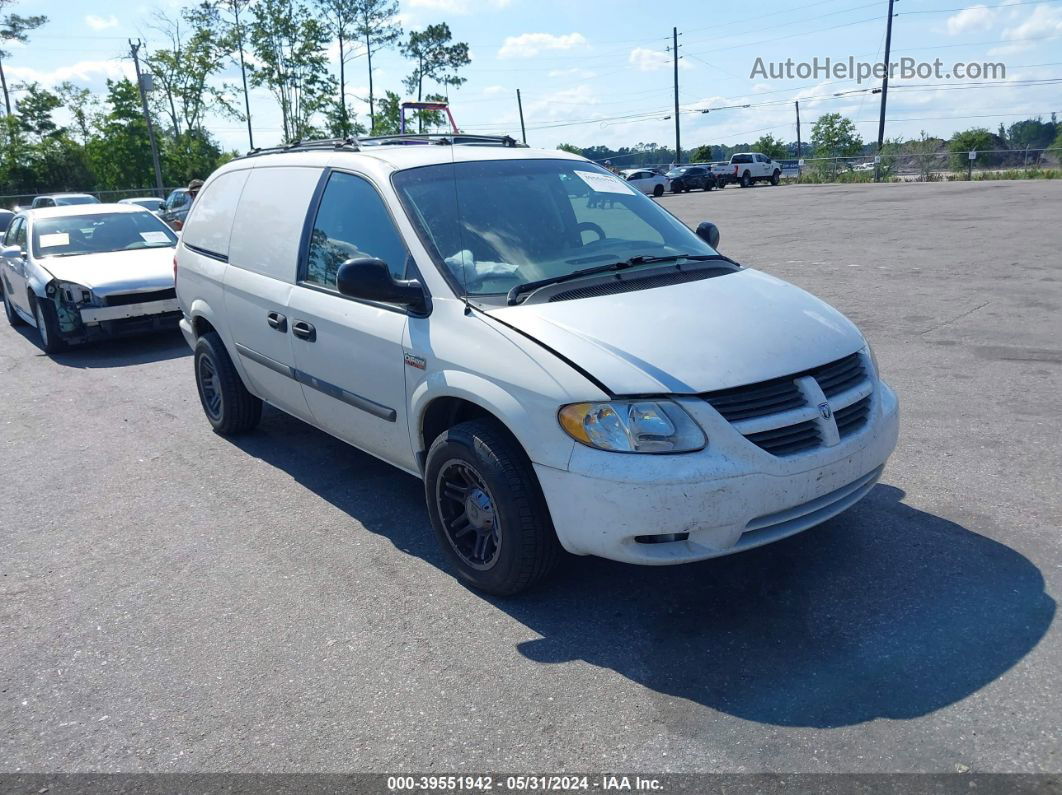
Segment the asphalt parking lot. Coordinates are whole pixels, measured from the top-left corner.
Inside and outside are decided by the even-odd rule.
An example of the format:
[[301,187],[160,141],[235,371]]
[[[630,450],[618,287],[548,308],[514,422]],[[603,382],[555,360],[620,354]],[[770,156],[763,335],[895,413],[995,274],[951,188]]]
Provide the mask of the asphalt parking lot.
[[1062,581],[1062,225],[1062,183],[1040,181],[757,188],[662,197],[661,204],[692,225],[707,218],[721,226],[723,253],[804,286],[846,312],[874,343],[880,366],[902,400],[902,438],[880,484],[860,505],[818,528],[759,550],[680,568],[648,569],[570,557],[550,585],[516,600],[485,599],[452,579],[431,535],[418,481],[271,409],[258,432],[233,443],[211,433],[195,394],[190,354],[178,333],[42,356],[28,331],[0,327],[0,450],[4,469],[0,516],[0,771],[427,771],[431,772],[898,771],[1062,771],[1062,633],[1055,618]]

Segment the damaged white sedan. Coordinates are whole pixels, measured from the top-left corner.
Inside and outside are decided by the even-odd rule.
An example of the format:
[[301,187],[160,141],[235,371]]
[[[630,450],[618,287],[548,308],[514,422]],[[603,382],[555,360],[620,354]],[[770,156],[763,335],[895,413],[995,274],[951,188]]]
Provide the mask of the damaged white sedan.
[[27,323],[37,328],[41,346],[48,354],[60,351],[69,344],[177,327],[181,314],[174,290],[173,256],[178,237],[152,213],[134,205],[98,204],[21,211],[8,226],[0,253],[0,277],[5,313],[13,327]]

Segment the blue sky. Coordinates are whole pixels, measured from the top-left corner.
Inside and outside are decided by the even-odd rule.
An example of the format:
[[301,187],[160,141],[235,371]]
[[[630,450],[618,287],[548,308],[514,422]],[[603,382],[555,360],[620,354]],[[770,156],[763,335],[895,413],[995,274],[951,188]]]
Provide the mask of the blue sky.
[[[764,133],[795,140],[793,100],[800,99],[804,139],[821,113],[839,111],[855,120],[865,140],[876,138],[879,97],[863,90],[878,84],[853,80],[749,78],[757,57],[770,61],[825,59],[876,61],[883,53],[887,0],[814,0],[801,4],[767,0],[727,4],[688,0],[651,3],[541,0],[401,0],[401,20],[407,30],[447,21],[457,40],[469,42],[473,61],[464,74],[468,83],[450,95],[458,125],[470,131],[519,133],[515,91],[522,89],[528,142],[552,148],[558,143],[628,145],[644,142],[674,144],[672,105],[671,27],[680,30],[680,99],[683,147],[751,141]],[[903,0],[895,5],[892,59],[942,60],[946,71],[956,62],[1005,63],[1006,83],[983,86],[953,79],[893,80],[889,96],[887,136],[916,137],[921,129],[944,137],[971,126],[997,127],[1025,117],[1062,111],[1062,84],[1029,82],[1062,78],[1062,0],[971,3],[963,0]],[[126,38],[142,37],[148,46],[164,44],[150,23],[156,9],[174,15],[184,3],[176,0],[118,3],[101,0],[22,0],[12,10],[24,14],[45,13],[52,20],[4,63],[9,83],[32,79],[48,85],[67,79],[102,92],[106,78],[132,73]],[[278,141],[281,123],[275,101],[265,89],[257,89],[251,98],[257,144]],[[409,65],[393,50],[374,60],[376,88],[399,91]],[[209,128],[227,148],[246,149],[246,130],[236,119],[210,118]],[[356,109],[364,112],[367,81],[363,56],[348,65],[349,93]],[[237,81],[234,68],[219,79]]]

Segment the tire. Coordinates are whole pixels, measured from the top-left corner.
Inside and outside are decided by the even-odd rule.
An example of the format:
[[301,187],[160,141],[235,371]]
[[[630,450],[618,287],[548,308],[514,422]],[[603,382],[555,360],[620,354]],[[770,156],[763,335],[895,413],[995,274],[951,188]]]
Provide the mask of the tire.
[[13,327],[19,327],[26,324],[25,320],[19,315],[18,315],[10,301],[7,291],[4,287],[2,277],[0,277],[0,293],[2,293],[5,314],[9,324]]
[[772,175],[770,181],[772,186],[778,186],[780,183],[780,170],[775,170]]
[[705,182],[703,189],[706,192],[711,191],[715,188],[715,184],[714,180],[709,180]]
[[750,173],[747,171],[741,175],[740,185],[742,188],[746,188],[751,187],[752,181]]
[[216,332],[210,332],[198,338],[194,351],[194,364],[197,388],[204,412],[214,431],[223,436],[237,435],[252,430],[260,422],[262,411],[262,401],[247,390],[234,366],[228,353]]
[[652,195],[657,198],[661,197],[664,193],[664,188],[662,184],[658,184],[654,186]]
[[545,579],[557,563],[560,549],[545,500],[526,454],[506,430],[494,419],[476,419],[453,426],[434,440],[427,454],[425,470],[425,497],[431,522],[440,544],[461,579],[476,588],[497,595],[514,595]]
[[40,300],[33,296],[32,303],[38,334],[39,344],[43,351],[49,355],[61,352],[67,348],[65,341],[61,338],[56,311],[53,304],[47,300]]
[[728,184],[726,180],[722,180],[722,181],[717,182],[716,187],[721,190],[725,188],[727,184]]

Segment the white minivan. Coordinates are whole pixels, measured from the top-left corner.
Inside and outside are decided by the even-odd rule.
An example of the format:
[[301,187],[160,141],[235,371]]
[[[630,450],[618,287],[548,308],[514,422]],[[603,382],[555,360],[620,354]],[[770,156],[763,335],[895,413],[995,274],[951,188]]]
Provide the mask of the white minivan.
[[898,399],[881,379],[868,342],[844,315],[799,288],[718,254],[716,227],[706,222],[694,232],[625,181],[579,156],[518,146],[510,138],[408,136],[342,142],[312,142],[237,158],[211,174],[189,216],[175,258],[177,292],[201,401],[210,424],[223,435],[250,431],[259,421],[263,400],[423,480],[430,522],[455,570],[466,582],[493,593],[514,594],[546,576],[561,551],[648,565],[685,563],[750,549],[805,530],[847,509],[872,489],[898,439]]

